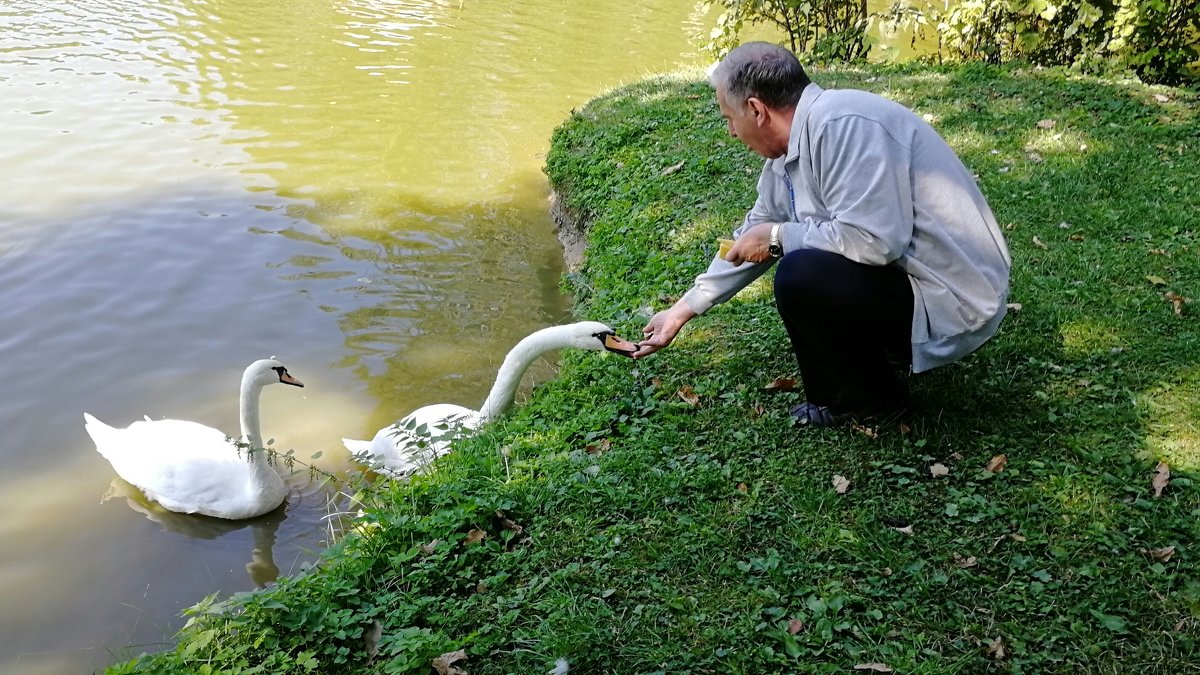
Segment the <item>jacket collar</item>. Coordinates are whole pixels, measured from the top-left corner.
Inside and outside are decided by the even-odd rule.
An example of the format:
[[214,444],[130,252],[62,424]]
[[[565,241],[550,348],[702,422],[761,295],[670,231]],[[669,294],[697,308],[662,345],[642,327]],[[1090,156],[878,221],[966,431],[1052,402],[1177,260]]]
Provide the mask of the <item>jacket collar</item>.
[[789,137],[787,153],[782,157],[770,160],[772,170],[782,176],[786,165],[796,161],[799,157],[799,143],[808,116],[814,103],[825,90],[815,83],[811,83],[805,87],[794,111]]

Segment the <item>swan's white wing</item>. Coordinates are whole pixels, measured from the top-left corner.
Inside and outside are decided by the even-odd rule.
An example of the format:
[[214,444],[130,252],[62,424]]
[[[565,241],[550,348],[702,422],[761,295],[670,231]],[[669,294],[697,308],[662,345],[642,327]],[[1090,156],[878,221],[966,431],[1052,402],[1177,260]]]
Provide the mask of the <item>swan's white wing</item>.
[[211,451],[223,456],[230,445],[227,440],[229,436],[218,429],[191,421],[170,419],[138,421],[131,424],[125,431],[137,434],[141,438],[148,442],[158,439],[165,443],[183,443],[192,448],[191,452],[200,452]]
[[435,404],[420,408],[393,425],[380,429],[370,442],[343,439],[344,444],[356,458],[367,463],[380,472],[393,476],[406,475],[424,466],[449,451],[451,442],[465,431],[477,428],[479,421],[478,412],[454,404]]
[[147,496],[173,511],[188,513],[201,513],[236,519],[242,511],[255,511],[259,506],[251,479],[251,468],[247,460],[236,457],[230,449],[231,459],[221,459],[213,456],[176,458],[170,463],[151,467],[147,470],[125,471],[134,474],[135,481],[122,474],[123,478],[141,488]]
[[253,470],[245,451],[240,451],[221,431],[193,422],[178,420],[138,421],[123,429],[112,428],[87,414],[85,427],[95,442],[97,449],[109,462],[120,477],[145,492],[147,497],[174,511],[233,517],[256,501],[252,478]]

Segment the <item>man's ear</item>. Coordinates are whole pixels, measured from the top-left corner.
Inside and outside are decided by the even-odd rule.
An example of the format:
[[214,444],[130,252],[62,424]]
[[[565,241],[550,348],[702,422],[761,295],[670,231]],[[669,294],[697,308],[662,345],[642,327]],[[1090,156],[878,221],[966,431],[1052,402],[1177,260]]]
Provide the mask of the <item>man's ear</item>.
[[745,103],[749,109],[749,114],[754,115],[756,126],[762,127],[767,125],[770,115],[770,109],[759,99],[755,97],[749,97]]

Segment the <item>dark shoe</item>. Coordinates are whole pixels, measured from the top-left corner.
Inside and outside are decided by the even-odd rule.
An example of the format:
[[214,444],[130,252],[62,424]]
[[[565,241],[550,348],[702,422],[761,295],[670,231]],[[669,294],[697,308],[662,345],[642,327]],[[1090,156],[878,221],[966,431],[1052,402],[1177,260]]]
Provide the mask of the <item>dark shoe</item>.
[[806,401],[791,409],[790,416],[796,419],[799,425],[819,427],[829,427],[836,426],[848,421],[849,416],[835,414],[828,406],[815,405]]
[[803,426],[826,427],[834,427],[854,421],[876,420],[887,423],[901,419],[907,414],[909,406],[909,400],[906,397],[893,401],[864,408],[858,411],[847,413],[837,413],[827,406],[817,405],[805,402],[791,409],[790,416],[796,419],[798,424]]

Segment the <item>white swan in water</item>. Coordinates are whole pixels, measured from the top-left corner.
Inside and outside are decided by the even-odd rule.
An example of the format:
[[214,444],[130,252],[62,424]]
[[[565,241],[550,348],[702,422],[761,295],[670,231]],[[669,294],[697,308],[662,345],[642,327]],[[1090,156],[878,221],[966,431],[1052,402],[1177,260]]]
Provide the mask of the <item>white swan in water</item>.
[[611,328],[601,322],[585,321],[541,329],[521,340],[506,356],[491,391],[478,411],[452,404],[433,404],[418,409],[392,425],[379,430],[371,441],[343,439],[343,443],[353,456],[383,474],[393,477],[403,477],[422,467],[448,451],[452,440],[464,431],[472,430],[504,413],[512,403],[521,378],[533,361],[548,351],[564,348],[573,348],[597,351],[606,350],[628,356],[637,349],[636,345],[617,336]]
[[280,383],[303,387],[302,383],[290,375],[282,364],[272,358],[253,362],[243,373],[240,391],[240,419],[242,439],[254,451],[247,451],[219,430],[190,421],[167,419],[138,421],[123,429],[114,428],[84,412],[85,428],[93,440],[99,453],[106,458],[120,477],[143,491],[148,498],[175,512],[200,514],[234,520],[258,516],[276,509],[288,494],[286,484],[268,461],[263,445],[259,417],[259,397],[263,386]]

